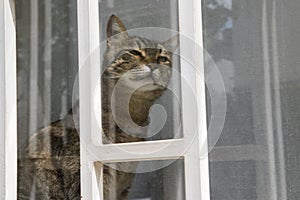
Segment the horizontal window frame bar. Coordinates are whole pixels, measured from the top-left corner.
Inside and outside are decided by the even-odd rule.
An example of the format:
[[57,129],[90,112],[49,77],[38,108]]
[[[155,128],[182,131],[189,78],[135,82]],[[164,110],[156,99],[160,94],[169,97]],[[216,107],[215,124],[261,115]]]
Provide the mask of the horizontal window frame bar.
[[[96,155],[100,155],[91,158],[91,161],[95,162],[97,161],[105,163],[108,162],[123,162],[133,161],[156,160],[164,160],[178,158],[183,157],[187,153],[184,149],[186,145],[184,139],[173,139],[169,140],[156,141],[134,142],[130,143],[110,144],[106,144],[99,146],[88,147],[88,151],[91,156]],[[152,149],[163,149],[156,152]]]

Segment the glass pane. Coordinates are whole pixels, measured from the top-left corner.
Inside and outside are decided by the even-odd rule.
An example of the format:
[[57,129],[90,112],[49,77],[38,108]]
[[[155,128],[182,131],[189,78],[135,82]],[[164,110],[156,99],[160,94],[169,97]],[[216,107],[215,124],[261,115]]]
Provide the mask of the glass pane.
[[[227,99],[227,107],[226,118],[221,136],[209,155],[210,169],[211,200],[222,200],[243,199],[247,200],[260,199],[268,200],[281,199],[287,199],[292,200],[300,198],[299,151],[298,145],[299,141],[299,91],[300,87],[299,48],[299,15],[297,11],[300,5],[300,1],[290,1],[285,3],[276,0],[254,1],[243,0],[239,1],[225,0],[203,0],[204,40],[205,48],[213,59],[222,75],[225,86]],[[206,62],[206,77],[212,78],[210,71],[211,63]],[[209,111],[212,102],[209,97],[210,91],[207,90],[207,106]],[[214,138],[209,135],[210,144]]]
[[103,179],[105,184],[103,190],[105,200],[111,199],[146,200],[185,200],[184,168],[184,164],[183,160],[166,160],[164,161],[144,161],[138,162],[112,163],[104,165],[104,175]]
[[[100,34],[102,58],[102,107],[102,125],[104,133],[103,138],[103,143],[115,143],[178,138],[182,137],[181,129],[180,102],[181,95],[177,96],[172,91],[180,91],[180,78],[170,74],[180,71],[179,66],[179,59],[177,55],[170,53],[176,50],[178,43],[178,39],[168,40],[177,34],[178,26],[178,10],[177,1],[163,0],[162,1],[132,0],[118,1],[106,0],[99,1],[100,19]],[[166,113],[162,113],[161,106],[158,110],[151,106],[155,104],[160,104],[164,109]],[[151,118],[151,112],[155,114]]]
[[76,1],[52,1],[34,0],[28,1],[16,0],[17,51],[17,67],[18,115],[18,199],[80,199],[79,152],[79,139],[73,119],[78,122],[78,103],[73,110],[73,116],[70,110],[75,102],[71,98],[79,91],[73,90],[74,82],[78,69],[77,56],[78,52],[77,45],[77,10]]

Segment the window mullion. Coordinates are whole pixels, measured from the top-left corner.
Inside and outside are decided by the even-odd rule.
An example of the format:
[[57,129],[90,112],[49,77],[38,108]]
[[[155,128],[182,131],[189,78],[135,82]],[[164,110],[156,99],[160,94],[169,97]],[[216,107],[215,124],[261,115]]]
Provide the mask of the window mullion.
[[0,190],[0,195],[6,199],[16,199],[17,195],[17,115],[16,110],[17,106],[16,85],[16,31],[12,12],[9,0],[5,0],[0,2],[0,24],[2,28],[0,31],[0,80],[0,144],[1,147],[0,152],[0,173],[1,177],[6,177],[1,181]]
[[188,199],[195,199],[208,200],[210,199],[209,180],[208,160],[207,156],[200,158],[204,153],[200,151],[207,151],[207,137],[206,114],[206,106],[204,74],[203,44],[202,27],[202,5],[200,0],[191,0],[188,4],[186,1],[180,0],[179,2],[180,28],[182,37],[187,37],[193,40],[193,47],[187,45],[181,44],[180,49],[183,55],[190,55],[186,52],[191,52],[192,54],[189,59],[189,63],[193,63],[192,69],[189,70],[190,66],[185,66],[186,62],[182,59],[181,74],[183,83],[187,78],[197,99],[197,116],[198,120],[194,123],[197,123],[196,130],[191,129],[191,127],[195,127],[192,122],[195,119],[190,119],[194,108],[191,108],[190,99],[189,100],[190,95],[184,85],[182,89],[182,108],[184,131],[184,138],[190,138],[197,134],[185,156],[186,197]]
[[200,155],[200,180],[201,200],[210,200],[210,190],[209,171],[209,167],[208,150],[209,152],[208,143],[208,138],[207,117],[206,100],[205,79],[204,56],[203,32],[202,9],[202,0],[195,0],[193,5],[194,9],[194,22],[195,32],[196,52],[196,66],[200,73],[196,78],[196,85],[198,108],[198,125],[199,123],[198,137],[200,146],[198,146],[198,151]]
[[[0,71],[1,71],[0,76],[0,130],[0,155],[0,175],[1,177],[5,177],[5,142],[4,144],[5,138],[5,109],[6,111],[5,104],[5,29],[1,29],[0,32],[0,60],[1,64]],[[4,19],[5,21],[4,14],[5,16],[4,7],[4,1],[0,1],[0,27],[4,27],[5,23]],[[0,196],[5,196],[5,181],[1,181],[0,184]]]
[[149,160],[154,160],[175,159],[184,156],[185,151],[188,147],[185,146],[186,142],[182,139],[176,139],[174,140],[154,141],[148,142],[128,143],[105,145],[89,147],[89,154],[94,155],[93,159],[94,161],[111,162],[136,161]]
[[[91,93],[91,76],[90,71],[87,71],[85,66],[91,67],[90,55],[92,51],[93,45],[91,39],[93,38],[91,34],[91,10],[91,4],[98,2],[95,0],[88,1],[84,0],[78,0],[77,4],[78,12],[78,40],[79,62],[79,70],[78,74],[79,78],[79,100],[80,118],[79,116],[80,124],[80,137],[82,141],[83,135],[88,135],[92,133],[91,121],[92,117],[91,100],[92,102]],[[81,166],[80,170],[81,192],[82,199],[88,200],[93,199],[94,189],[93,184],[95,177],[93,171],[93,162],[88,150],[83,142],[80,142],[80,160]]]

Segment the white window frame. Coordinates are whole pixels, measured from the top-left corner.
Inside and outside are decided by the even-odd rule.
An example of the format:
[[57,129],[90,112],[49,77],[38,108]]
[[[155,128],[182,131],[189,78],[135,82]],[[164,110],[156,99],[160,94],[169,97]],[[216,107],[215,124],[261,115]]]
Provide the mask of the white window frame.
[[[182,91],[182,109],[184,133],[184,138],[180,139],[153,141],[135,143],[115,144],[95,146],[88,150],[81,142],[81,194],[82,198],[87,200],[94,199],[101,199],[102,191],[98,193],[96,173],[93,164],[95,161],[108,162],[117,162],[170,159],[183,156],[185,167],[185,189],[186,199],[190,200],[194,199],[205,200],[210,200],[208,158],[200,159],[200,144],[207,146],[206,138],[207,134],[206,119],[205,86],[203,79],[196,71],[193,73],[185,67],[181,67],[181,73],[183,77],[188,78],[192,84],[192,88],[196,92],[198,109],[198,135],[188,150],[182,155],[186,137],[192,136],[189,127],[190,120],[188,110],[191,109],[184,88]],[[90,67],[90,71],[84,72],[80,68],[87,63],[93,63],[92,65],[100,66],[101,58],[91,58],[88,56],[100,46],[99,39],[99,0],[78,0],[78,26],[79,56],[79,87],[80,109],[80,137],[85,141],[89,140],[88,145],[93,146],[92,139],[94,135],[98,135],[101,131],[96,120],[93,117],[95,110],[100,112],[95,114],[101,117],[101,107],[95,108],[93,100],[94,96],[93,85],[98,79],[101,70]],[[196,42],[195,47],[187,47],[181,44],[180,51],[193,50],[195,61],[199,71],[204,75],[203,51],[196,46],[202,47],[202,15],[201,0],[178,0],[179,16],[179,28],[181,34],[190,38]],[[147,150],[160,148],[165,146],[168,143],[168,147],[158,153],[146,154]],[[91,152],[97,155],[102,155],[103,160],[96,160],[91,156]],[[122,146],[123,151],[119,151],[115,147],[119,145]],[[126,153],[133,151],[141,154],[136,154]]]
[[17,195],[17,113],[16,78],[17,80],[16,71],[16,32],[14,20],[14,15],[12,11],[10,0],[4,0],[0,2],[0,64],[0,135],[0,176],[2,181],[0,183],[0,198],[8,200],[12,199],[16,199]]

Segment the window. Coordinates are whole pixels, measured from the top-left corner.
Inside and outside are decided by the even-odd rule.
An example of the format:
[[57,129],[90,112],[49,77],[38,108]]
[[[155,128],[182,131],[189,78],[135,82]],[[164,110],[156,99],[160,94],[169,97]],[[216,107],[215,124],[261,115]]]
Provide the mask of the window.
[[[299,181],[299,101],[299,45],[298,36],[300,24],[297,20],[300,3],[296,0],[285,3],[275,0],[252,1],[212,0],[159,0],[155,1],[141,0],[80,0],[76,1],[4,0],[0,5],[0,38],[0,127],[0,176],[5,177],[0,184],[0,194],[7,199],[50,199],[53,191],[49,185],[55,183],[63,194],[75,185],[76,189],[68,194],[70,199],[79,198],[79,192],[83,199],[104,199],[106,166],[121,171],[134,172],[135,176],[129,190],[128,198],[133,200],[158,199],[184,199],[225,200],[238,199],[295,200],[300,198]],[[102,65],[107,47],[106,27],[112,14],[116,15],[126,26],[128,34],[159,41],[165,41],[180,32],[179,45],[172,58],[173,75],[168,88],[155,102],[151,109],[149,127],[143,140],[122,142],[108,141],[103,130],[104,123],[110,124],[109,120],[105,121],[103,107],[103,93],[107,88],[101,84],[100,74],[107,69]],[[120,186],[110,186],[114,188],[108,198],[116,200],[114,190]],[[74,141],[74,136],[80,125],[80,138]],[[130,55],[139,56],[134,48]],[[71,165],[76,167],[77,173],[71,170]],[[155,122],[164,126],[155,127]],[[153,130],[158,130],[156,134],[151,134]]]
[[[208,159],[199,160],[194,158],[200,157],[200,138],[196,133],[206,134],[205,116],[204,95],[204,83],[196,76],[200,76],[196,69],[191,67],[185,59],[187,59],[201,69],[202,64],[201,60],[196,60],[196,53],[201,56],[201,52],[193,41],[201,42],[201,5],[196,2],[170,1],[159,1],[150,3],[146,1],[128,1],[124,2],[104,1],[80,1],[79,6],[79,63],[81,67],[81,77],[79,77],[80,99],[81,119],[90,116],[80,127],[85,146],[81,146],[81,182],[86,183],[81,185],[81,191],[83,198],[90,199],[99,197],[96,177],[102,176],[90,170],[94,162],[99,161],[103,163],[128,163],[128,161],[139,161],[140,172],[149,172],[149,169],[160,168],[171,160],[181,158],[169,166],[171,171],[166,168],[156,172],[150,171],[153,175],[141,174],[137,175],[132,189],[133,194],[128,195],[133,199],[169,199],[208,199]],[[161,133],[149,138],[145,141],[137,143],[107,144],[95,144],[93,137],[98,139],[100,116],[98,120],[94,118],[102,113],[93,113],[101,110],[100,104],[95,103],[94,88],[99,89],[94,85],[99,79],[99,68],[91,70],[91,66],[98,66],[101,61],[101,56],[106,46],[106,41],[102,42],[106,37],[105,31],[107,22],[112,13],[118,15],[126,25],[131,35],[139,35],[144,34],[149,38],[165,40],[172,36],[179,29],[182,35],[179,50],[184,56],[178,57],[177,66],[172,65],[183,75],[177,77],[174,69],[173,73],[177,79],[171,84],[180,91],[178,98],[181,105],[180,111],[171,95],[164,95],[159,101],[167,110],[169,120]],[[150,192],[156,188],[146,188],[141,184],[146,181],[155,186],[155,182],[163,182],[158,184],[154,194]],[[178,128],[175,123],[182,117],[182,133],[178,135],[174,133]],[[186,98],[192,94],[190,88],[199,95],[199,102],[194,98]],[[193,13],[186,12],[193,9],[194,5],[199,12],[196,19]],[[173,33],[164,29],[151,29],[144,26],[171,28]],[[198,117],[201,121],[201,129],[195,131]],[[152,183],[148,176],[158,177]],[[201,103],[202,107],[197,107],[196,103]],[[160,180],[159,173],[164,178]],[[87,84],[80,87],[80,83]],[[195,30],[194,24],[198,24]],[[177,192],[173,193],[174,187]],[[163,192],[157,189],[162,188]],[[148,192],[151,195],[145,196]],[[177,115],[181,112],[182,116]]]

